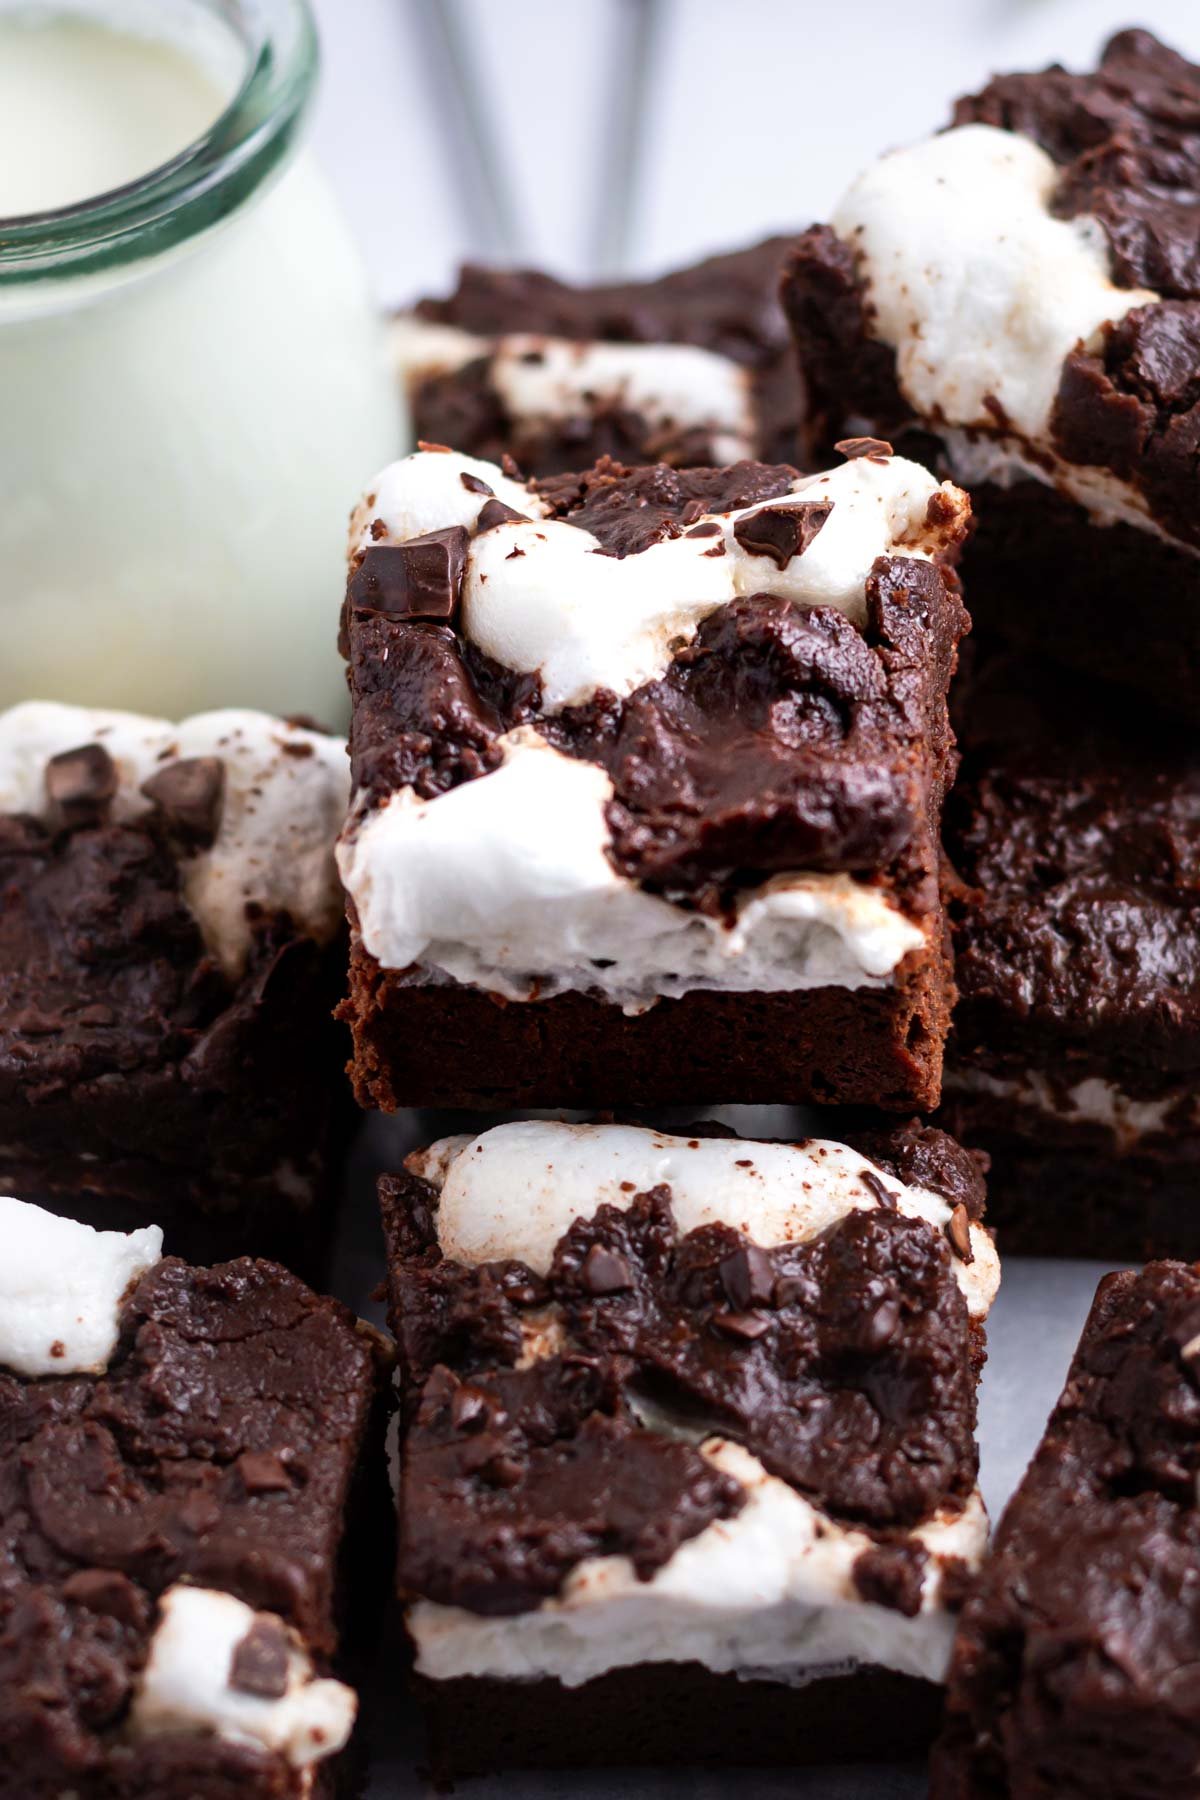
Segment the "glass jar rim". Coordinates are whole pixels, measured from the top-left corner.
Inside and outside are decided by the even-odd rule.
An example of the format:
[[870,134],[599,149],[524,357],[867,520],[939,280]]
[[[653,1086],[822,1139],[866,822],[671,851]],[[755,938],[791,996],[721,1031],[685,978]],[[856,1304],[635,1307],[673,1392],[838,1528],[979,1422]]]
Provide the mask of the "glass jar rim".
[[[315,89],[319,63],[317,31],[308,0],[216,0],[220,18],[243,44],[246,68],[236,91],[208,129],[165,163],[122,186],[56,210],[0,218],[0,284],[95,274],[171,250],[234,212],[286,158],[303,123]],[[70,0],[63,0],[62,11],[70,13]]]

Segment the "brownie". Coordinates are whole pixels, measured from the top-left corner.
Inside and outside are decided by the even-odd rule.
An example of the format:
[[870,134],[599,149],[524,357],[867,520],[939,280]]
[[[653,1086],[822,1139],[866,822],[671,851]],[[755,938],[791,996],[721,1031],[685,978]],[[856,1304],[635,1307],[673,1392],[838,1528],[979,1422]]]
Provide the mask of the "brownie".
[[550,475],[589,466],[605,455],[632,464],[664,461],[680,466],[724,463],[747,457],[789,462],[796,454],[799,387],[777,288],[790,239],[779,237],[650,280],[576,287],[541,272],[466,265],[451,296],[421,301],[393,322],[393,356],[407,390],[416,437],[494,461],[510,454],[527,474]]
[[[282,1266],[246,1258],[204,1269],[161,1255],[162,1233],[150,1226],[126,1238],[0,1199],[5,1258],[0,1297],[0,1791],[29,1800],[211,1800],[236,1792],[260,1800],[310,1800],[332,1795],[354,1759],[341,1755],[355,1721],[355,1693],[341,1680],[344,1622],[352,1625],[347,1546],[360,1555],[378,1522],[373,1488],[382,1468],[382,1399],[389,1362],[379,1338],[336,1302],[316,1296]],[[370,1537],[372,1555],[387,1554],[387,1541]]]
[[930,1728],[964,1578],[982,1555],[987,1525],[976,1487],[975,1399],[986,1313],[999,1278],[976,1161],[941,1133],[915,1123],[881,1130],[860,1144],[754,1142],[711,1126],[681,1137],[630,1126],[518,1121],[430,1145],[380,1185],[402,1393],[399,1581],[438,1776],[529,1764],[855,1759],[912,1752]]
[[0,1187],[107,1228],[161,1222],[171,1250],[197,1257],[270,1249],[292,1266],[312,1267],[324,1240],[335,1176],[344,1041],[330,1014],[344,987],[343,907],[333,854],[349,788],[344,744],[320,732],[241,710],[203,714],[181,723],[32,702],[0,715]]
[[944,814],[945,845],[957,875],[949,905],[960,998],[948,1047],[941,1121],[991,1156],[990,1215],[1006,1251],[1135,1259],[1172,1252],[1200,1256],[1200,755],[1194,733],[1166,726],[1121,692],[1051,669],[1044,661],[973,640],[953,699],[963,767]]
[[1196,1361],[1200,1346],[1200,1268],[1166,1260],[1102,1281],[1063,1391],[1035,1457],[997,1530],[993,1550],[962,1611],[951,1670],[946,1726],[933,1763],[932,1800],[1118,1800],[1190,1800],[1200,1783],[1200,1705],[1194,1673],[1200,1651],[1195,1589],[1200,1537],[1196,1484],[1200,1468],[1200,1403]]
[[1104,679],[1134,686],[1193,721],[1200,700],[1200,267],[1194,219],[1200,195],[1200,70],[1143,30],[1116,34],[1093,72],[1001,76],[957,104],[949,132],[881,161],[852,188],[829,226],[814,226],[801,238],[786,276],[785,293],[808,393],[805,432],[811,449],[852,430],[878,432],[970,487],[979,523],[962,566],[975,622]]
[[361,1105],[621,1106],[845,1099],[903,1112],[935,1104],[952,990],[938,880],[938,820],[955,759],[944,700],[966,620],[952,564],[968,521],[965,497],[868,439],[830,472],[802,478],[786,464],[686,470],[601,463],[586,473],[523,483],[491,464],[428,448],[386,470],[355,514],[342,643],[350,664],[355,802],[339,854],[354,926],[349,1001],[356,1089]]

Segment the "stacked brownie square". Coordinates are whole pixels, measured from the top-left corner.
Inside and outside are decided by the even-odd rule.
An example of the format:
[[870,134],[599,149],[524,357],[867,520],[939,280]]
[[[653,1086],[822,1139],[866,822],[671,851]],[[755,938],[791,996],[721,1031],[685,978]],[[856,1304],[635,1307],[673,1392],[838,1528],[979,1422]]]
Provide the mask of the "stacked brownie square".
[[520,1765],[815,1762],[906,1755],[924,1746],[938,1712],[956,1608],[986,1543],[986,1517],[976,1488],[975,1390],[999,1265],[981,1218],[982,1180],[971,1156],[926,1126],[891,1127],[855,1148],[834,1142],[756,1143],[730,1135],[671,1136],[640,1127],[520,1122],[433,1143],[382,1185],[390,1315],[401,1358],[400,1587],[438,1776]]
[[792,459],[800,402],[794,358],[778,291],[781,268],[791,240],[781,237],[648,281],[576,288],[538,271],[465,267],[455,291],[445,298],[423,300],[392,323],[392,352],[411,410],[415,437],[495,462],[508,453],[527,474],[545,475],[587,468],[606,455],[634,465],[664,461],[682,467],[755,458],[770,462]]
[[0,1791],[27,1800],[55,1800],[66,1793],[99,1800],[186,1800],[237,1792],[258,1800],[331,1800],[349,1766],[345,1750],[356,1719],[356,1693],[344,1682],[347,1630],[362,1607],[364,1558],[386,1554],[374,1484],[388,1358],[379,1335],[365,1331],[338,1303],[318,1298],[282,1266],[244,1259],[205,1269],[162,1255],[162,1232],[148,1226],[129,1236],[103,1232],[5,1197],[0,1205],[0,1677]]
[[910,1111],[936,1104],[952,990],[938,867],[941,802],[955,765],[945,699],[966,619],[952,567],[969,521],[965,496],[874,440],[853,441],[839,466],[811,476],[760,462],[681,470],[601,462],[583,474],[524,481],[498,466],[429,446],[382,472],[355,514],[342,637],[351,668],[353,803],[339,858],[354,925],[349,1000],[356,1088],[362,1104],[626,1106],[825,1099]]
[[946,1123],[992,1155],[992,1214],[1009,1248],[1129,1257],[1200,1252],[1195,1194],[1200,1144],[1200,960],[1196,724],[1200,702],[1200,284],[1194,222],[1200,190],[1200,70],[1140,30],[1115,36],[1094,72],[1001,76],[956,107],[950,130],[885,158],[855,182],[832,220],[802,236],[784,282],[809,398],[804,430],[813,448],[849,430],[882,432],[970,489],[977,526],[962,560],[976,673],[954,696],[965,769],[947,816],[946,848],[957,872],[951,914],[961,999],[948,1056]]

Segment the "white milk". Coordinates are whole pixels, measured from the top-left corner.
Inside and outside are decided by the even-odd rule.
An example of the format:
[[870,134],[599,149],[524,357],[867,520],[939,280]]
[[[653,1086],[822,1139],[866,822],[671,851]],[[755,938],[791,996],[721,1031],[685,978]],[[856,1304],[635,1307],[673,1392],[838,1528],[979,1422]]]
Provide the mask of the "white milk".
[[[11,281],[0,258],[0,707],[33,695],[175,715],[220,704],[312,713],[333,723],[344,710],[344,680],[335,647],[347,513],[367,471],[398,451],[401,427],[379,326],[358,258],[323,182],[303,152],[223,223],[170,249],[101,273]],[[25,19],[0,8],[0,214],[72,203],[143,175],[208,129],[237,85],[240,69],[213,55],[215,18],[197,4],[194,35],[166,42],[75,18]]]

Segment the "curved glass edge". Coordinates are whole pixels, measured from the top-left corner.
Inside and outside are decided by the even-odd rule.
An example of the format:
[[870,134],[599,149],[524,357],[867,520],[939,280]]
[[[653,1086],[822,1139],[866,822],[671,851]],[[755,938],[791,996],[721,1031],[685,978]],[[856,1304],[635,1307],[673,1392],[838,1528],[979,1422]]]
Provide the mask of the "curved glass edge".
[[[178,156],[134,182],[79,205],[52,212],[0,220],[0,285],[95,274],[167,252],[209,228],[238,209],[286,158],[304,122],[315,90],[319,61],[318,33],[307,0],[267,0],[251,20],[231,18],[246,42],[251,65],[237,93],[206,133]],[[226,16],[241,11],[222,3]]]

